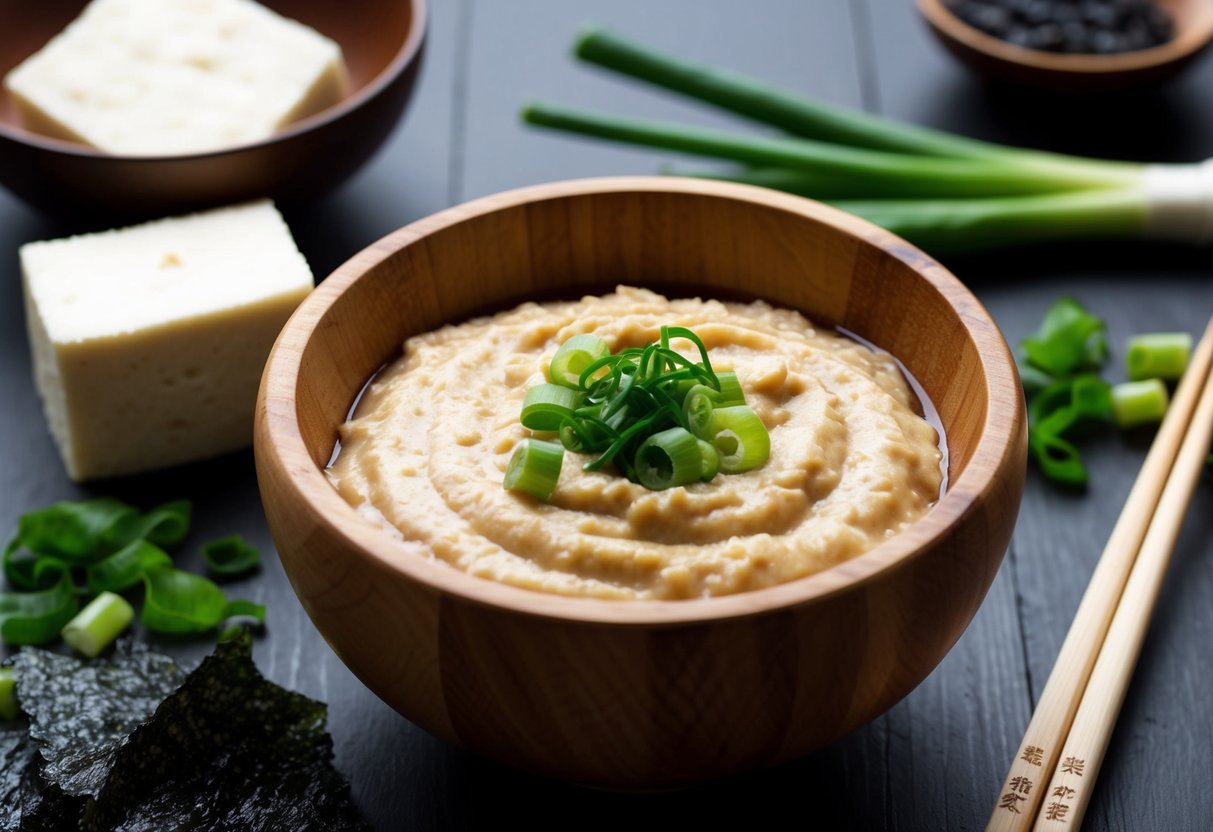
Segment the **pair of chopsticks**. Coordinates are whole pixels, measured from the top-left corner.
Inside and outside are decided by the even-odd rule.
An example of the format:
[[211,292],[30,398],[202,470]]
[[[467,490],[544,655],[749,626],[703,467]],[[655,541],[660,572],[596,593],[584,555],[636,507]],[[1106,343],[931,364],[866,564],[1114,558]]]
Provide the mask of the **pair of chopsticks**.
[[987,830],[1076,830],[1081,824],[1190,500],[1207,458],[1213,423],[1213,383],[1208,383],[1213,361],[1213,319],[1198,346],[1094,572],[997,799]]

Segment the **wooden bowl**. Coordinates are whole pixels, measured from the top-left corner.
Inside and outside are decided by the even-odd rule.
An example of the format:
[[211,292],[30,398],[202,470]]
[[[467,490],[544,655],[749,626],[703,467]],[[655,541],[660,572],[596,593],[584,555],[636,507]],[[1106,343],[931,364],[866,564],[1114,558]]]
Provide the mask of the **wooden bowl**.
[[942,44],[961,61],[985,76],[1006,82],[1060,91],[1088,92],[1122,90],[1146,86],[1173,76],[1205,49],[1213,38],[1213,4],[1205,0],[1155,0],[1171,15],[1176,36],[1167,43],[1148,49],[1110,55],[1062,54],[1019,47],[989,35],[970,25],[952,13],[941,0],[917,0],[918,9]]
[[[400,117],[416,80],[426,25],[426,0],[260,0],[264,5],[313,27],[341,44],[349,71],[350,91],[341,103],[292,125],[263,141],[213,152],[167,157],[114,156],[79,144],[41,136],[24,128],[8,92],[0,85],[0,182],[21,198],[50,212],[99,213],[107,216],[163,214],[261,197],[290,198],[311,196],[337,185],[365,163],[385,140]],[[0,39],[0,77],[62,30],[87,4],[81,0],[0,0],[0,20],[12,21]]]
[[[480,199],[408,225],[356,255],[320,285],[285,326],[266,366],[256,416],[256,460],[264,507],[285,569],[311,619],[345,663],[383,700],[428,731],[479,754],[537,773],[601,787],[640,789],[672,787],[784,761],[836,740],[897,702],[931,671],[962,633],[988,590],[1010,537],[1023,487],[1026,457],[1024,404],[1012,356],[988,314],[964,286],[928,256],[881,229],[821,204],[760,188],[673,178],[616,178],[548,184]],[[352,401],[375,370],[398,355],[405,337],[536,297],[578,296],[611,288],[618,281],[685,295],[757,296],[851,330],[898,355],[930,394],[948,434],[950,488],[922,520],[876,549],[823,573],[750,593],[683,601],[610,601],[548,595],[477,578],[408,549],[348,506],[322,475]]]

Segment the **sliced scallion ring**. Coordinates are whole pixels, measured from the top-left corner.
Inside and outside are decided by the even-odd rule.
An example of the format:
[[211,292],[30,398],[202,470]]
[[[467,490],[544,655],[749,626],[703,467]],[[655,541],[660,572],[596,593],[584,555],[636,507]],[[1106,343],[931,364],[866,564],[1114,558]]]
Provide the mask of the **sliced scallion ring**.
[[699,448],[701,456],[701,469],[700,480],[704,482],[709,482],[719,473],[720,467],[719,455],[711,443],[702,439],[697,439],[697,444]]
[[767,429],[755,412],[746,405],[716,408],[713,415],[713,444],[720,457],[720,469],[727,473],[738,473],[758,468],[767,461],[770,451],[770,439]]
[[563,462],[564,448],[558,443],[529,438],[521,441],[515,450],[508,464],[503,483],[507,490],[525,493],[537,499],[545,502],[549,500],[555,488]]
[[15,675],[13,666],[0,666],[0,719],[11,721],[16,719],[20,713],[20,707],[15,695]]
[[661,490],[700,481],[703,469],[703,458],[696,438],[688,431],[680,427],[674,427],[649,436],[638,448],[633,462],[639,483],[650,490]]
[[533,431],[550,432],[558,431],[566,419],[572,416],[574,411],[580,406],[584,397],[581,392],[555,384],[546,383],[534,386],[527,391],[521,412],[520,421],[523,426]]
[[736,373],[732,371],[722,371],[715,374],[720,386],[715,404],[720,407],[746,404],[745,396]]
[[609,345],[600,337],[591,333],[583,333],[571,337],[559,347],[550,364],[549,373],[552,383],[577,390],[581,388],[581,374],[593,363],[611,354]]
[[696,385],[687,392],[683,402],[683,413],[690,431],[697,437],[701,439],[710,439],[714,436],[712,430],[713,424],[712,419],[715,408],[714,401],[718,392],[709,387],[702,385]]
[[65,642],[87,658],[95,658],[113,642],[121,632],[129,626],[134,617],[134,609],[122,596],[105,590],[99,594],[62,628],[61,634]]
[[1125,382],[1112,387],[1110,393],[1111,410],[1114,422],[1119,428],[1126,429],[1140,425],[1160,422],[1165,414],[1168,406],[1168,396],[1166,388],[1158,377],[1144,380]]
[[1192,339],[1189,333],[1175,332],[1177,333],[1155,333],[1136,335],[1128,340],[1126,350],[1126,363],[1129,381],[1137,381],[1152,378],[1168,380],[1176,380],[1181,377],[1187,365],[1192,346]]

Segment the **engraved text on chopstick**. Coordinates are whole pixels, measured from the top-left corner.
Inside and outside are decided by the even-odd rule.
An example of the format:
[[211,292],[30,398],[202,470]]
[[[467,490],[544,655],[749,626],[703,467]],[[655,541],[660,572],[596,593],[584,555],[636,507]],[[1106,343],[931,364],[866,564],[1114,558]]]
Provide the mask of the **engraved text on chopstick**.
[[1066,757],[1063,761],[1060,767],[1061,771],[1065,773],[1072,774],[1076,776],[1082,776],[1085,765],[1085,760],[1079,759],[1075,757]]
[[1019,803],[1026,800],[1026,795],[1030,794],[1034,782],[1025,776],[1017,776],[1010,779],[1009,784],[1010,791],[1000,797],[999,807],[1016,814],[1021,814]]
[[1059,800],[1056,800],[1046,806],[1045,815],[1045,820],[1057,821],[1062,823],[1066,823],[1066,816],[1070,809],[1070,805],[1063,803]]
[[1021,757],[1023,761],[1036,766],[1041,766],[1045,749],[1035,746],[1028,746],[1023,749]]

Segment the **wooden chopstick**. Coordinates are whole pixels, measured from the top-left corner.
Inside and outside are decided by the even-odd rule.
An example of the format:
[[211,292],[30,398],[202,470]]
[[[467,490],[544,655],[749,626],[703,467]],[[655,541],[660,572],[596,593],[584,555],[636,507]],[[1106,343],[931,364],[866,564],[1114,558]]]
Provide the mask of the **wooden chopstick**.
[[1208,458],[1210,434],[1213,429],[1213,384],[1206,383],[1197,407],[1112,620],[1061,753],[1061,762],[1056,768],[1034,828],[1038,830],[1064,830],[1077,828],[1081,823],[1144,638],[1160,588],[1193,493]]
[[[1211,318],[1096,567],[999,794],[987,827],[988,832],[1031,829],[1039,813],[1043,819],[1051,802],[1060,801],[1049,823],[1072,829],[1080,823],[1099,762],[1092,763],[1093,756],[1075,756],[1085,762],[1085,772],[1076,776],[1074,763],[1057,768],[1082,701],[1120,601],[1167,484],[1198,407],[1213,396],[1205,392],[1213,361],[1213,322]],[[1086,712],[1088,729],[1102,717],[1109,735],[1124,691],[1122,687],[1114,702],[1105,700],[1098,716],[1091,711],[1098,706],[1092,704]],[[1160,524],[1179,526],[1191,492],[1191,484],[1168,502],[1168,510],[1178,515],[1169,519],[1160,517]],[[1143,634],[1153,605],[1153,594],[1144,607],[1133,605]],[[1197,423],[1192,444],[1206,443],[1212,418]],[[1122,625],[1114,650],[1133,645],[1128,623]],[[1136,646],[1122,670],[1126,686],[1140,646],[1140,632]],[[1161,558],[1154,558],[1158,582],[1169,558],[1170,545]],[[1081,808],[1070,798],[1068,789],[1083,795]],[[1055,784],[1051,782],[1055,770],[1070,776]],[[1085,777],[1083,790],[1075,787],[1070,780]],[[1100,761],[1108,738],[1105,734],[1098,755]],[[1090,755],[1091,744],[1086,744],[1083,753]],[[1160,530],[1156,536],[1161,541],[1165,533]],[[1115,675],[1110,668],[1103,675]]]

